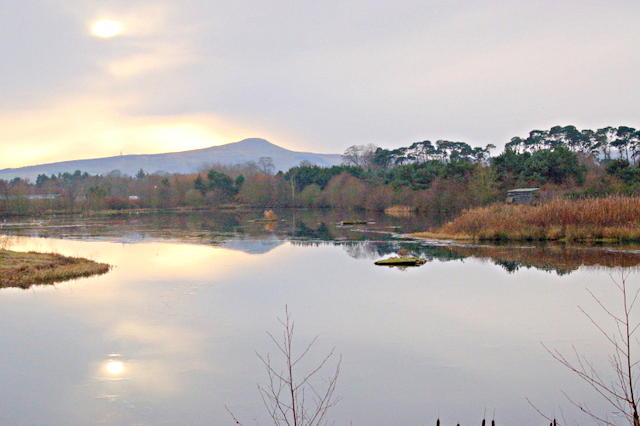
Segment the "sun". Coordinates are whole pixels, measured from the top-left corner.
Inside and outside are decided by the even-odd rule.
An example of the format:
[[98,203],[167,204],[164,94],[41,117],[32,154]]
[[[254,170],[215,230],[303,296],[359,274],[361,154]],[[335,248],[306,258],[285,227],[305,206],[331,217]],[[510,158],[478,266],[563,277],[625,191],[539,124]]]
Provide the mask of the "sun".
[[104,367],[107,373],[112,376],[119,376],[123,374],[125,370],[125,366],[123,362],[119,360],[110,360],[105,363]]
[[124,27],[122,23],[118,21],[107,19],[102,19],[93,23],[91,27],[91,33],[95,36],[101,38],[111,38],[120,35],[124,31]]

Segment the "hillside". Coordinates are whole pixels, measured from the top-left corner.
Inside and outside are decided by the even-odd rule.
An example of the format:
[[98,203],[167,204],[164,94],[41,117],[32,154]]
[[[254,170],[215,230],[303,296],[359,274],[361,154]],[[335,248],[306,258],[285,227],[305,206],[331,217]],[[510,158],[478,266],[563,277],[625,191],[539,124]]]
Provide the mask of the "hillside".
[[271,157],[275,166],[276,170],[287,170],[303,161],[322,166],[328,166],[340,164],[341,156],[337,154],[321,154],[291,151],[271,143],[263,139],[253,138],[233,143],[201,149],[180,152],[144,155],[127,155],[112,157],[69,161],[0,170],[0,179],[6,180],[18,177],[34,180],[40,174],[50,175],[78,170],[92,174],[106,174],[114,170],[118,170],[124,174],[135,175],[138,170],[142,169],[150,173],[161,171],[171,173],[192,173],[209,164],[219,164],[230,165],[244,163],[250,161],[256,161],[261,157]]

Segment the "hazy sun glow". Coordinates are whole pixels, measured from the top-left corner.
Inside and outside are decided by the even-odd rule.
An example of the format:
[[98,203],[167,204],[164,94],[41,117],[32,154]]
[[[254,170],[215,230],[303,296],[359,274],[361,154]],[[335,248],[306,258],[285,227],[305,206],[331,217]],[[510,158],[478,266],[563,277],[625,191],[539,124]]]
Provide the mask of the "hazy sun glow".
[[106,372],[111,376],[119,376],[123,374],[125,370],[125,366],[123,362],[119,360],[108,360],[105,364],[104,368],[105,368]]
[[[264,135],[281,143],[287,143],[285,138],[258,128],[245,127],[226,117],[204,114],[148,115],[128,116],[120,111],[138,106],[135,96],[130,99],[123,96],[112,95],[108,97],[80,97],[64,102],[55,103],[48,109],[28,109],[12,113],[0,112],[0,126],[3,130],[1,140],[21,140],[20,144],[0,143],[0,169],[75,159],[105,157],[118,155],[121,151],[125,154],[152,154],[190,150],[234,142],[255,134]],[[90,145],[85,140],[93,140]]]
[[97,37],[104,38],[111,38],[121,34],[123,32],[124,28],[123,24],[118,21],[106,19],[96,21],[92,26],[91,29],[92,34]]

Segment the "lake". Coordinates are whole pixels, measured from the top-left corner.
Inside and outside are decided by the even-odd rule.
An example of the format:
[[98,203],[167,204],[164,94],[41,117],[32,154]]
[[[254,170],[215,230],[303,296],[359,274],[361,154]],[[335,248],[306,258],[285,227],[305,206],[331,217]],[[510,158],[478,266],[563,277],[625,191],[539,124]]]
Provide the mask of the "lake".
[[[573,344],[607,374],[609,348],[577,306],[603,319],[587,288],[614,307],[621,303],[611,281],[626,273],[629,285],[637,288],[640,253],[635,246],[604,247],[455,245],[407,239],[401,234],[425,229],[430,223],[420,218],[326,211],[281,211],[277,223],[260,223],[261,211],[208,213],[178,213],[7,220],[0,228],[3,246],[19,250],[53,251],[110,263],[114,268],[105,275],[50,285],[0,289],[0,381],[0,423],[10,425],[191,425],[234,424],[224,405],[246,424],[270,424],[256,386],[266,382],[265,370],[255,353],[270,353],[275,363],[280,359],[266,332],[282,333],[276,317],[282,317],[286,305],[295,321],[298,346],[320,336],[308,359],[311,364],[333,348],[343,358],[337,389],[340,402],[328,415],[337,424],[372,425],[434,425],[437,416],[446,424],[479,424],[483,414],[495,417],[498,425],[545,425],[526,398],[547,413],[591,425],[563,396],[564,392],[602,414],[609,408],[585,385],[550,357],[541,343],[569,354]],[[376,266],[372,262],[402,249],[430,260],[422,267],[401,269]],[[371,220],[369,225],[338,226],[342,219]]]

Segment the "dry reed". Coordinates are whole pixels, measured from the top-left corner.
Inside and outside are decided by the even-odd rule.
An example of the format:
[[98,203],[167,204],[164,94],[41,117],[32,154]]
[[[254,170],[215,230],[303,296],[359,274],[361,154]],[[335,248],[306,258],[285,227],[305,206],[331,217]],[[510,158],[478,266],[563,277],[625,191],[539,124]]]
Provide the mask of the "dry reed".
[[578,200],[554,200],[538,206],[514,205],[500,203],[465,211],[457,218],[441,227],[433,232],[419,233],[415,236],[431,238],[449,238],[479,240],[549,240],[572,241],[640,241],[640,198],[632,197],[616,196],[612,197]]

